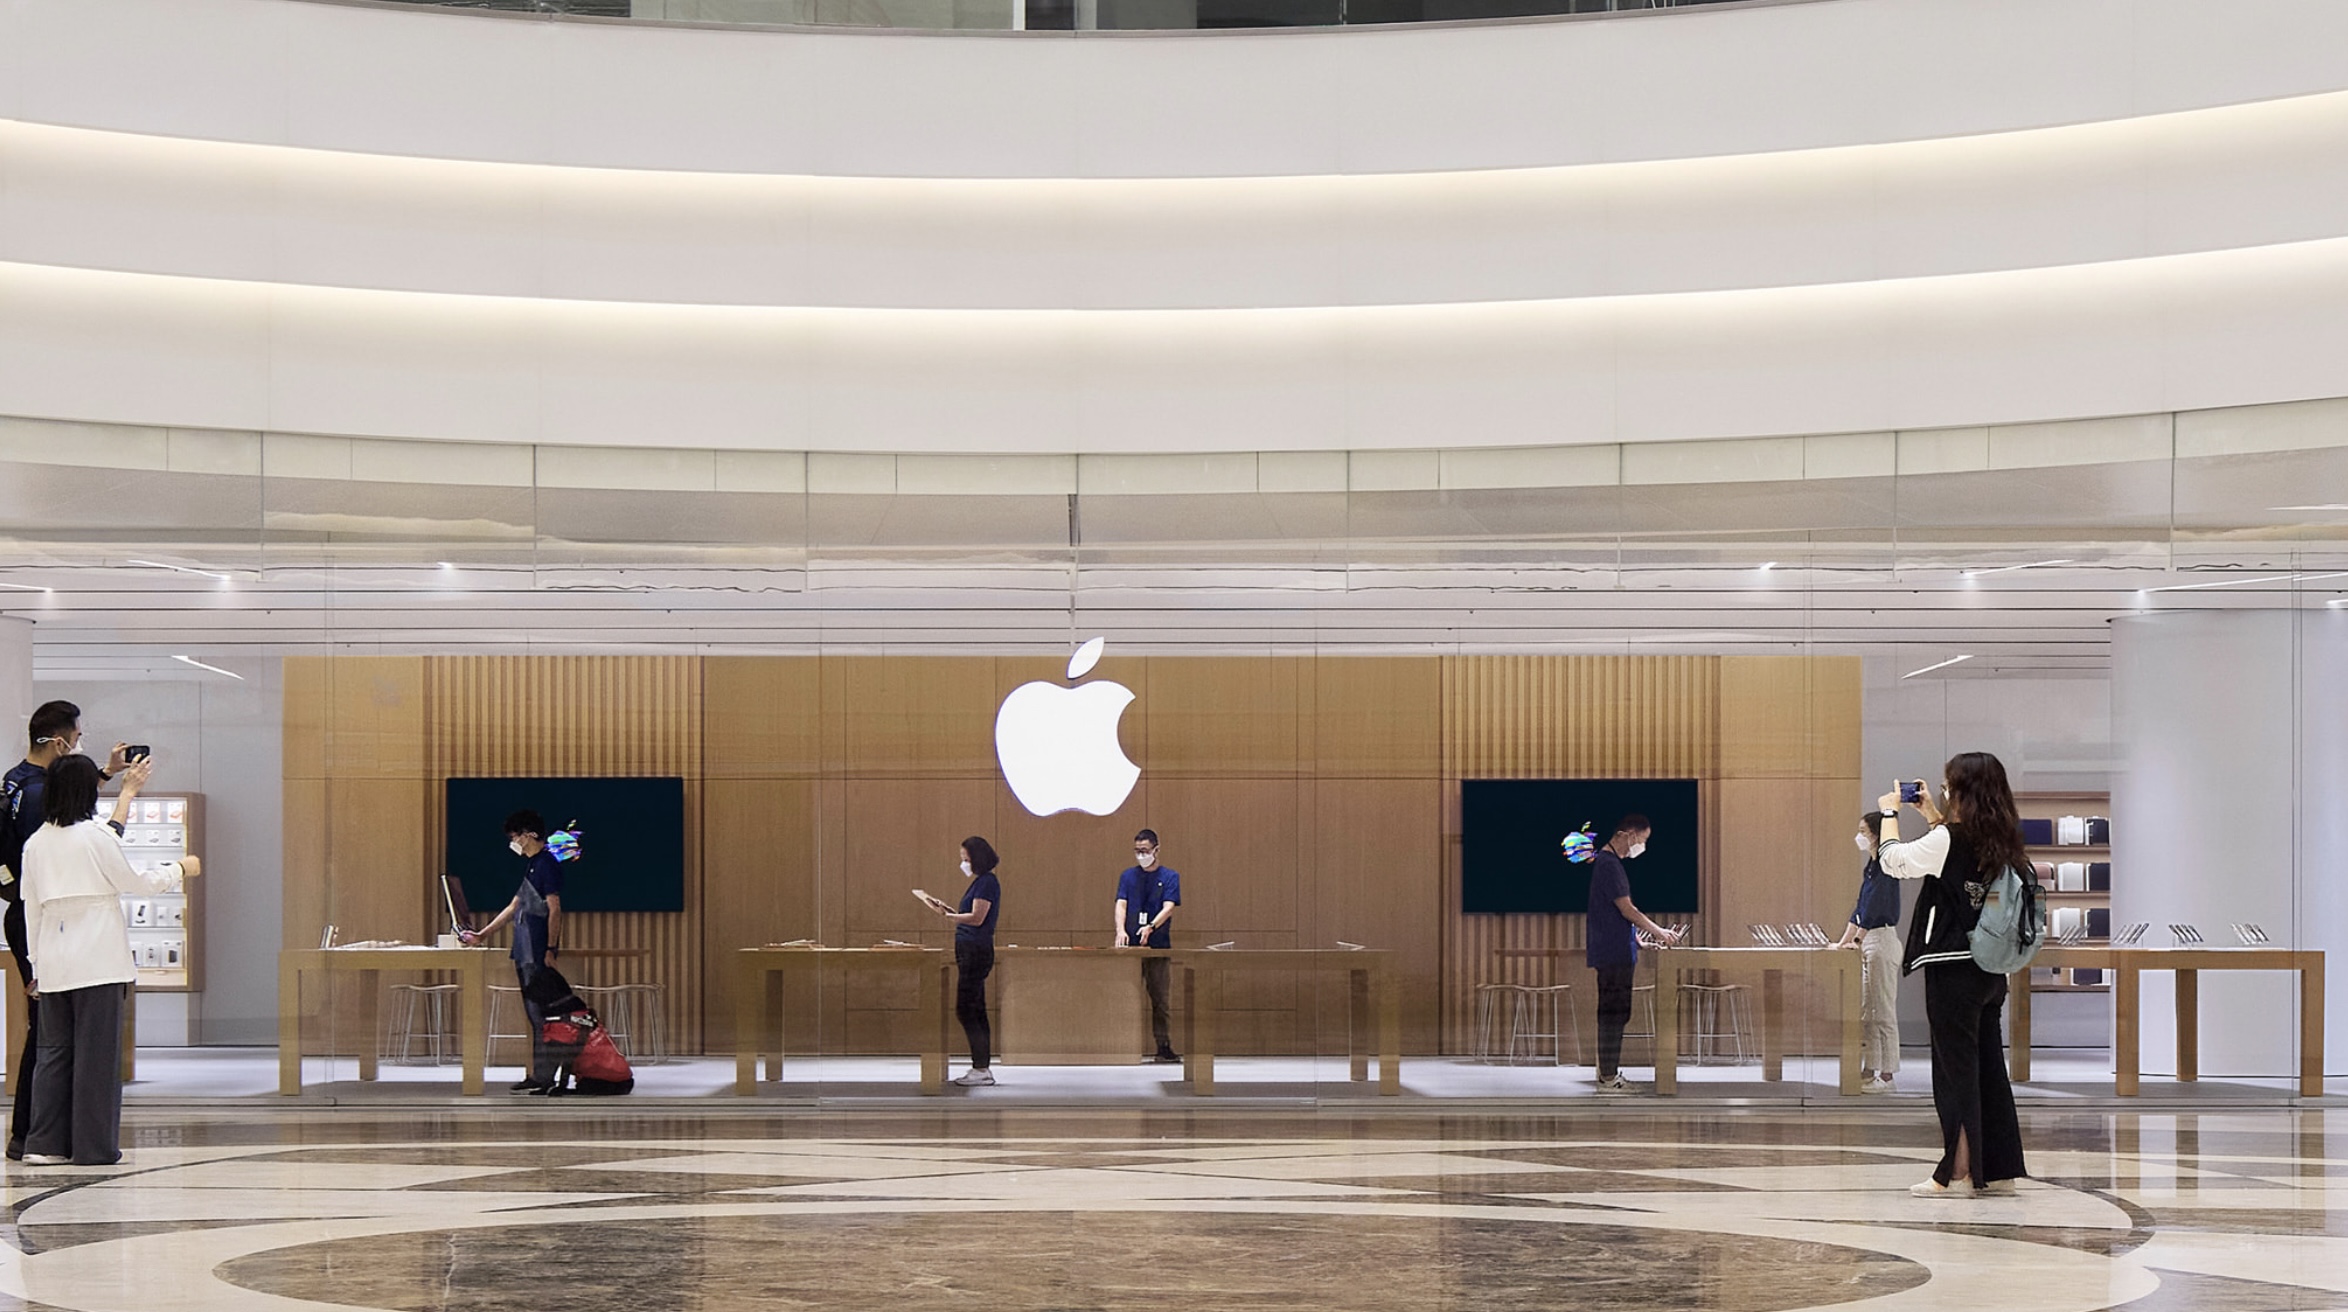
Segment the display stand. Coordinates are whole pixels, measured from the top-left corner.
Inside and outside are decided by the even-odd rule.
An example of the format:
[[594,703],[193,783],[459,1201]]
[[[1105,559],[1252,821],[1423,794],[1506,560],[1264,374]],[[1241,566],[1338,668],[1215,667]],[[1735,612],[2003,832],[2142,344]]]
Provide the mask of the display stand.
[[[202,990],[203,877],[184,880],[176,891],[124,896],[122,900],[138,975],[137,989],[148,992],[196,992]],[[123,846],[134,870],[151,877],[166,864],[191,856],[201,857],[203,849],[203,797],[198,794],[144,794],[131,802],[132,814],[124,827]]]
[[[2111,799],[2109,792],[2017,792],[2014,799],[2021,819],[2055,822],[2066,816],[2091,817],[2108,820]],[[2112,871],[2101,888],[2060,889],[2042,873],[2050,919],[2060,919],[2067,910],[2101,921],[2102,933],[2090,932],[2083,945],[2108,945],[2112,928],[2109,924],[2111,896],[2108,880],[2119,872]],[[2029,971],[2030,988],[2039,992],[2110,992],[2112,982],[2106,969],[2093,967],[2041,968]],[[2025,852],[2034,863],[2059,865],[2072,862],[2109,867],[2111,850],[2107,831],[2100,843],[2029,843]]]

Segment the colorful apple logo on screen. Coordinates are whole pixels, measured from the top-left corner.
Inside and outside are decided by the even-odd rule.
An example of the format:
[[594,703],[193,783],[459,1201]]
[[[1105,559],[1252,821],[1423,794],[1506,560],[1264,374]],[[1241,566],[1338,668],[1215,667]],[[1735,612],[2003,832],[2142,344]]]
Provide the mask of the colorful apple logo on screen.
[[1567,835],[1561,840],[1561,854],[1570,864],[1585,864],[1594,860],[1595,842],[1591,823],[1585,823],[1581,830]]
[[[1110,815],[1124,805],[1141,770],[1123,754],[1116,730],[1124,709],[1136,698],[1131,690],[1110,680],[1069,687],[1036,680],[1018,687],[1002,702],[994,729],[999,763],[1011,791],[1029,812],[1040,817],[1076,810],[1098,816]],[[1106,641],[1097,637],[1083,644],[1068,663],[1067,678],[1078,681],[1098,663]]]

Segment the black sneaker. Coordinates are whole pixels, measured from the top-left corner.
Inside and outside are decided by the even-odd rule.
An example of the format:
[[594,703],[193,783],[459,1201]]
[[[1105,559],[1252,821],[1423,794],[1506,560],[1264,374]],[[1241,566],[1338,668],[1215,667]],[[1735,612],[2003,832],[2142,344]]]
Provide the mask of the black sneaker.
[[1181,1056],[1170,1049],[1161,1049],[1150,1060],[1157,1064],[1179,1064],[1182,1060]]
[[5,1156],[7,1160],[18,1161],[24,1157],[25,1148],[23,1140],[13,1140],[7,1143],[5,1150]]
[[529,1077],[510,1086],[509,1092],[513,1094],[529,1095],[542,1093],[546,1085],[534,1077]]

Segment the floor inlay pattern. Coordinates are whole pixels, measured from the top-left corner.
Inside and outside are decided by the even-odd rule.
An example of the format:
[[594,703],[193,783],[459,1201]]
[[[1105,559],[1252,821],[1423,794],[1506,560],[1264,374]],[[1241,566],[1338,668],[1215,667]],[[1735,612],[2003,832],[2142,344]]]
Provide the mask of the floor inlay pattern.
[[545,1308],[1111,1309],[1703,1309],[1780,1312],[1809,1308],[2280,1312],[2348,1305],[2348,1157],[2330,1155],[2325,1111],[2045,1115],[2027,1128],[2036,1178],[2012,1198],[1931,1201],[1907,1195],[1934,1157],[1932,1121],[1912,1112],[1668,1112],[1649,1107],[1548,1117],[1078,1112],[926,1116],[624,1116],[595,1110],[140,1116],[127,1162],[109,1170],[8,1167],[0,1242],[0,1307],[63,1312],[515,1312]]

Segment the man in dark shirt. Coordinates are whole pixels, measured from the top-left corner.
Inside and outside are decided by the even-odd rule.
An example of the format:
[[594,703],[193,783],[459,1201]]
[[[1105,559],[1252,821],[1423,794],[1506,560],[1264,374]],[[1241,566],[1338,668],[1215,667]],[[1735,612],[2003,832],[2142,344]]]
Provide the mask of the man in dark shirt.
[[[0,778],[0,901],[6,902],[0,925],[29,1003],[37,999],[28,953],[27,929],[19,879],[24,844],[44,823],[45,792],[48,769],[59,758],[81,749],[80,708],[69,701],[50,701],[35,710],[28,723],[29,750],[26,758]],[[32,1075],[38,1050],[37,1006],[27,1006],[25,1043],[17,1068],[17,1086],[5,1153],[9,1161],[23,1157],[25,1135],[31,1124]],[[124,767],[127,744],[116,744],[100,776],[105,780]]]
[[1645,816],[1634,812],[1621,818],[1610,841],[1597,849],[1593,859],[1586,926],[1587,961],[1598,977],[1598,1092],[1621,1093],[1634,1091],[1619,1073],[1620,1052],[1631,1009],[1631,998],[1638,951],[1637,931],[1642,929],[1661,943],[1677,942],[1679,933],[1659,927],[1633,904],[1624,861],[1642,855],[1653,828]]
[[504,826],[510,849],[526,861],[523,880],[510,904],[479,932],[461,931],[460,936],[469,943],[485,938],[509,922],[514,925],[511,954],[522,991],[524,1010],[531,1028],[533,1059],[530,1071],[510,1091],[518,1094],[544,1094],[553,1087],[553,1066],[544,1053],[540,1029],[546,1018],[541,1007],[530,997],[530,983],[539,970],[554,964],[559,954],[563,876],[559,862],[546,845],[547,823],[534,811],[522,811],[509,816]]
[[[1170,948],[1169,921],[1181,901],[1180,875],[1159,861],[1159,835],[1145,827],[1134,838],[1135,864],[1121,872],[1116,899],[1116,947]],[[1156,1063],[1173,1063],[1181,1060],[1170,1044],[1170,958],[1152,956],[1141,961],[1142,975],[1150,1004]]]

